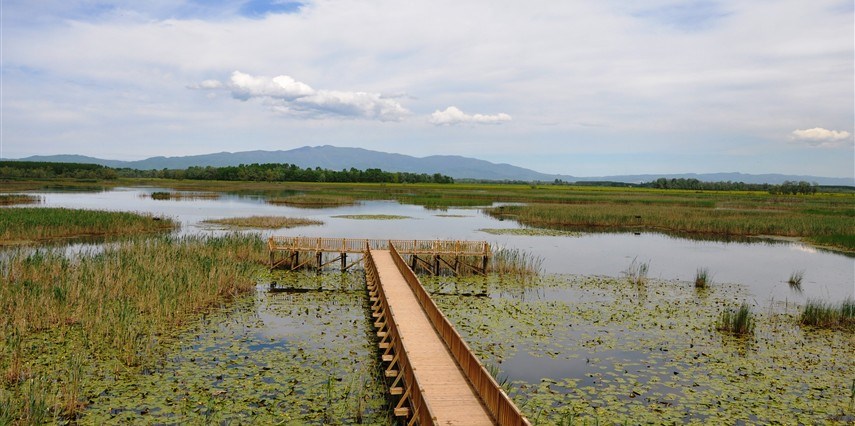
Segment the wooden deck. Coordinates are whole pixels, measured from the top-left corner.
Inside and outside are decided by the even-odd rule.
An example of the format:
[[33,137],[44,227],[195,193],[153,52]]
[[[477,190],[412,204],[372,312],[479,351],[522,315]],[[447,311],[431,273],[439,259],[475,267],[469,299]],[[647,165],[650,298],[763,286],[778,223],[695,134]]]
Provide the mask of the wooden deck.
[[418,300],[394,262],[389,250],[372,250],[371,253],[376,266],[379,279],[389,305],[390,320],[395,322],[406,348],[410,365],[417,375],[423,397],[428,401],[436,424],[447,425],[495,425],[493,419],[436,331],[421,306]]
[[394,410],[396,416],[405,417],[408,425],[490,425],[531,426],[528,421],[501,388],[439,309],[391,241],[387,250],[373,248],[367,244],[365,249],[366,281],[372,304],[371,309],[380,342],[381,358],[385,365],[385,376],[391,380],[390,395],[401,395]]

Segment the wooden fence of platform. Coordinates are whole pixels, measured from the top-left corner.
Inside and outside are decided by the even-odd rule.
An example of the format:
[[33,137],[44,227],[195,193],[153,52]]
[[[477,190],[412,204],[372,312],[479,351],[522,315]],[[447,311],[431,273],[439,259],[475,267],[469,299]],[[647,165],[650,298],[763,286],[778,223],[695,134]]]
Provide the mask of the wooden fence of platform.
[[[485,241],[445,240],[399,240],[310,237],[271,236],[268,242],[271,269],[283,267],[293,270],[308,266],[314,261],[314,266],[318,269],[339,261],[341,271],[345,271],[353,266],[362,262],[362,255],[366,249],[387,249],[393,245],[399,254],[408,256],[412,270],[420,267],[437,276],[444,269],[459,275],[464,272],[486,273],[492,253],[490,244]],[[337,257],[324,261],[324,253],[338,254]],[[348,264],[348,253],[361,255]],[[285,253],[285,257],[277,260],[277,253]],[[303,254],[309,255],[300,260]]]

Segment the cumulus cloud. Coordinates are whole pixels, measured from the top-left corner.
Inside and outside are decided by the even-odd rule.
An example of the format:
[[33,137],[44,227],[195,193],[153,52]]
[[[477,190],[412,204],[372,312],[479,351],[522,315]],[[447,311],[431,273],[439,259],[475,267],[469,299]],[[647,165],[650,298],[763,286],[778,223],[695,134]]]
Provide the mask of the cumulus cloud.
[[493,115],[477,114],[471,115],[466,113],[454,106],[450,106],[443,111],[436,110],[430,117],[429,121],[434,124],[439,125],[452,125],[464,123],[491,124],[500,124],[512,120],[511,116],[505,113],[501,113]]
[[318,90],[285,74],[273,78],[262,76],[254,76],[234,70],[228,82],[224,83],[217,80],[206,80],[190,88],[211,90],[222,89],[229,90],[233,98],[245,101],[256,98],[265,99],[271,102],[275,111],[286,114],[312,117],[337,116],[394,121],[400,120],[409,114],[408,110],[395,100],[385,97],[378,93],[329,90]]
[[850,139],[850,133],[846,131],[842,131],[830,130],[818,127],[814,128],[808,129],[798,129],[793,131],[792,135],[794,139],[805,142],[809,145],[817,147],[837,147],[843,145],[846,141]]

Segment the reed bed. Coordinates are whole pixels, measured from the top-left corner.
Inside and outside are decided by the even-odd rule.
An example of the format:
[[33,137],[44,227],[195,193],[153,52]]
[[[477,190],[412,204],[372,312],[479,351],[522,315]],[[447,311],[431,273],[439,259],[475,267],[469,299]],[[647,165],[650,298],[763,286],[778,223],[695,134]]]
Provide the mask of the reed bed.
[[744,303],[737,309],[727,309],[722,312],[716,325],[717,330],[738,336],[748,336],[753,334],[756,321],[749,305]]
[[643,285],[647,283],[647,276],[649,271],[650,263],[648,262],[639,262],[635,257],[631,263],[625,271],[623,271],[623,275],[628,279],[630,283],[639,286]]
[[204,223],[215,224],[243,228],[275,229],[317,225],[323,225],[325,222],[316,219],[288,217],[278,216],[250,216],[252,217],[235,218],[213,219],[205,220]]
[[[232,235],[217,238],[196,237],[137,239],[106,246],[100,251],[68,255],[61,249],[13,249],[0,258],[0,320],[0,366],[4,374],[0,391],[0,411],[17,413],[16,418],[26,424],[30,415],[28,391],[40,380],[48,378],[48,389],[36,395],[55,417],[72,418],[81,405],[79,390],[83,363],[96,363],[98,371],[131,372],[153,362],[157,357],[160,346],[183,325],[209,309],[255,288],[255,278],[263,269],[267,246],[258,235]],[[54,353],[70,353],[62,364],[36,362],[46,349]]]
[[147,234],[169,231],[178,226],[172,219],[156,217],[151,215],[125,212],[114,212],[57,208],[33,208],[29,207],[0,209],[0,244],[23,244],[33,242],[85,236],[123,236]]
[[771,236],[802,237],[812,240],[816,239],[849,250],[855,250],[855,238],[849,237],[855,234],[851,218],[847,215],[817,215],[791,210],[770,213],[766,210],[729,210],[637,204],[626,205],[616,204],[575,205],[569,206],[550,204],[532,204],[528,205],[504,206],[488,209],[487,213],[494,217],[514,219],[528,226],[568,229],[650,230],[686,234],[702,234],[726,236]]
[[356,200],[352,197],[344,195],[308,194],[299,194],[286,197],[277,197],[268,199],[267,202],[271,204],[305,208],[322,208],[344,206],[356,204]]
[[20,205],[25,204],[37,204],[42,202],[42,198],[38,196],[29,195],[25,194],[0,194],[0,206]]
[[842,328],[855,330],[855,300],[849,298],[836,305],[818,300],[809,300],[803,308],[799,321],[802,325],[820,328]]
[[543,259],[539,257],[520,249],[498,248],[493,248],[490,266],[490,271],[501,276],[533,277],[541,275]]
[[150,194],[142,194],[141,197],[148,197],[155,200],[188,200],[211,199],[220,199],[221,194],[214,192],[164,192],[160,191],[158,192],[153,192]]

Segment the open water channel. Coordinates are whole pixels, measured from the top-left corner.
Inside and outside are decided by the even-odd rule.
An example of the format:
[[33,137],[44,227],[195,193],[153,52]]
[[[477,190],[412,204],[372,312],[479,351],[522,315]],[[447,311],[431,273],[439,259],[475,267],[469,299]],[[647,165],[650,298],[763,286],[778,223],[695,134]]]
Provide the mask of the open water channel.
[[[855,366],[852,334],[837,332],[807,333],[791,323],[792,316],[808,298],[836,303],[855,296],[855,257],[787,241],[702,241],[651,233],[586,233],[558,236],[495,235],[480,230],[522,227],[515,222],[493,219],[476,208],[436,210],[389,201],[363,201],[354,206],[314,209],[269,205],[262,196],[222,194],[218,199],[153,200],[147,195],[159,188],[119,188],[102,192],[41,192],[42,206],[143,212],[180,220],[180,234],[217,234],[233,231],[203,223],[207,219],[268,215],[311,218],[323,221],[324,225],[269,231],[245,231],[271,235],[360,238],[485,240],[497,246],[522,250],[541,259],[546,278],[532,282],[507,282],[497,276],[484,279],[426,278],[424,282],[442,308],[486,364],[494,366],[511,395],[531,420],[548,423],[576,419],[685,422],[725,421],[853,421],[849,385],[855,402]],[[369,339],[372,330],[364,316],[364,296],[358,276],[293,274],[271,278],[314,291],[302,293],[267,293],[267,282],[260,282],[257,294],[196,324],[157,371],[92,398],[89,413],[94,422],[119,421],[146,414],[157,422],[280,418],[311,422],[386,423],[382,383],[372,372],[376,357]],[[762,314],[756,339],[748,344],[723,338],[712,325],[722,308],[746,301]],[[649,263],[651,283],[643,288],[628,286],[622,274],[634,261]],[[708,268],[714,282],[709,292],[698,293],[691,284],[698,268]],[[335,215],[406,215],[400,220],[352,220]],[[805,273],[801,289],[793,289],[785,281],[795,270]],[[330,398],[348,402],[330,408]]]

